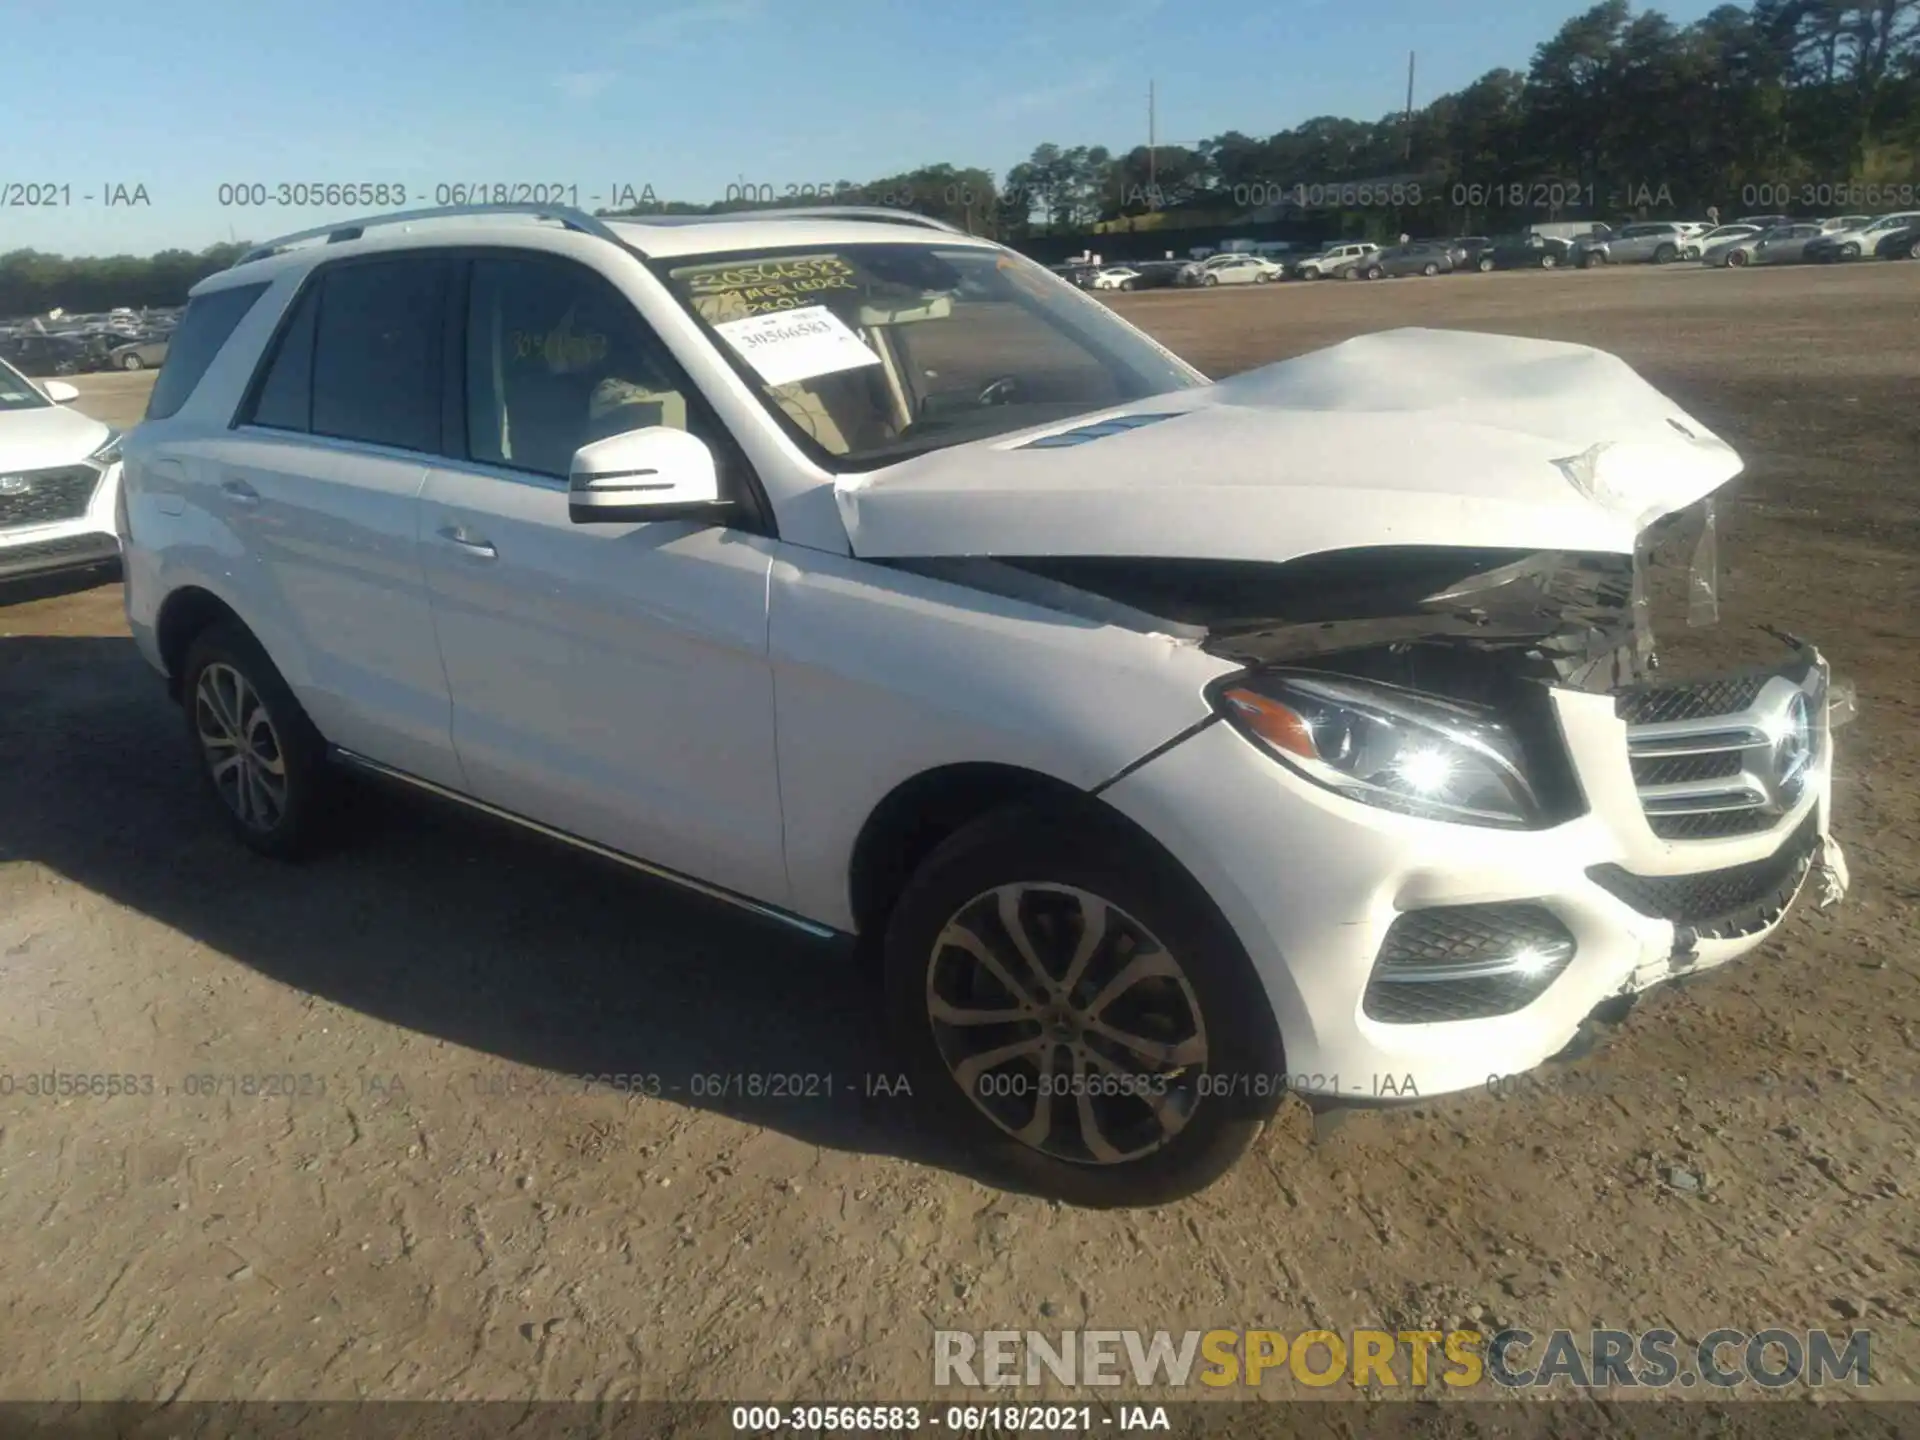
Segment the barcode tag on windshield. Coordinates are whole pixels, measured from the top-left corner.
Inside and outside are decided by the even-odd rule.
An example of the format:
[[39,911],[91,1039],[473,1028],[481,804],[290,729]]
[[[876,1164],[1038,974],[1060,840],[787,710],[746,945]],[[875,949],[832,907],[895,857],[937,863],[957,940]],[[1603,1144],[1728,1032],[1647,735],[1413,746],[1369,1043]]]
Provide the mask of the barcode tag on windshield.
[[812,306],[718,323],[714,329],[740,354],[767,384],[777,386],[879,363],[881,358],[826,306]]

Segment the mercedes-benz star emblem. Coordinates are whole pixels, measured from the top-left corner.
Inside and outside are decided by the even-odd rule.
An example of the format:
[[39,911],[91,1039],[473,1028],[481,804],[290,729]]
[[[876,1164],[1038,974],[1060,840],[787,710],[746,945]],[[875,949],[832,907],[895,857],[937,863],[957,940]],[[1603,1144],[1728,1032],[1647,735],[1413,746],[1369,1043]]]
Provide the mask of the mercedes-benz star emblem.
[[1814,737],[1811,708],[1805,691],[1795,695],[1787,708],[1784,731],[1774,745],[1772,757],[1772,786],[1775,802],[1781,810],[1791,809],[1804,791],[1813,757]]

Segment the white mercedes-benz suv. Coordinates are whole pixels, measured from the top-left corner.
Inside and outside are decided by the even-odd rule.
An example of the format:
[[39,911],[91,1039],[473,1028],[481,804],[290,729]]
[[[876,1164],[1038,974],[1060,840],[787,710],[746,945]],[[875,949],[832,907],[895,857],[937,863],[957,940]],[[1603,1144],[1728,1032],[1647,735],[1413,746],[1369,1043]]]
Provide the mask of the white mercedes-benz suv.
[[[211,792],[246,845],[291,858],[320,839],[346,772],[401,781],[665,877],[870,956],[915,1093],[1020,1183],[1084,1204],[1158,1203],[1222,1174],[1288,1092],[1362,1102],[1465,1090],[1552,1058],[1639,990],[1751,951],[1808,885],[1837,899],[1845,868],[1830,835],[1829,667],[1798,639],[1762,668],[1690,677],[1654,669],[1647,564],[1662,525],[1703,513],[1742,464],[1730,448],[1612,356],[1567,343],[1414,329],[1373,335],[1215,383],[1034,262],[929,219],[855,209],[653,221],[498,206],[384,217],[277,240],[195,288],[145,422],[125,442],[126,609],[137,644],[172,687]],[[1689,581],[1711,603],[1712,565],[1695,563]]]
[[119,432],[68,407],[80,393],[66,381],[50,380],[38,385],[0,359],[0,580],[106,568],[118,561],[119,547],[114,519],[119,477]]

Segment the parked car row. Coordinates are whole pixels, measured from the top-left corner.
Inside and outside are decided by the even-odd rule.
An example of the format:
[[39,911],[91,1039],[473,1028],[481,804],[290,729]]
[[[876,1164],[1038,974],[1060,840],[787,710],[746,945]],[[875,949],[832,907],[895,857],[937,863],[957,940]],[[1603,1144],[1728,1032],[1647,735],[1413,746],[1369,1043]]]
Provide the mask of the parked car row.
[[57,311],[48,316],[0,324],[0,357],[24,374],[45,377],[111,369],[136,370],[158,367],[163,361],[179,310],[117,311],[106,315],[76,316]]

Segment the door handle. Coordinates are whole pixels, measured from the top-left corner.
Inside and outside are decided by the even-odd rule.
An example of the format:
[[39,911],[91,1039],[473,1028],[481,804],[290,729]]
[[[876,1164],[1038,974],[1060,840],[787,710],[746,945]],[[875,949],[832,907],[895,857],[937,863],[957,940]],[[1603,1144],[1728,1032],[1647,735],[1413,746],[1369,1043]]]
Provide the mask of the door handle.
[[222,491],[226,496],[237,504],[250,506],[258,503],[261,497],[256,489],[248,482],[242,479],[227,479],[221,486]]
[[446,525],[437,532],[440,537],[457,546],[476,558],[491,559],[497,556],[496,547],[490,542],[459,525]]

